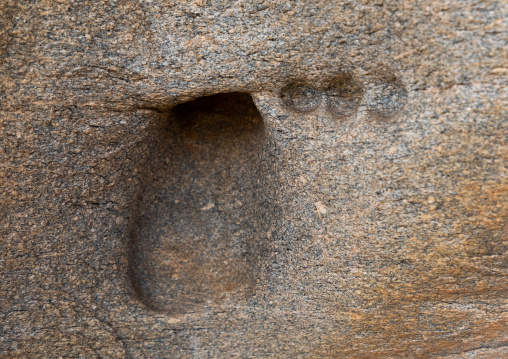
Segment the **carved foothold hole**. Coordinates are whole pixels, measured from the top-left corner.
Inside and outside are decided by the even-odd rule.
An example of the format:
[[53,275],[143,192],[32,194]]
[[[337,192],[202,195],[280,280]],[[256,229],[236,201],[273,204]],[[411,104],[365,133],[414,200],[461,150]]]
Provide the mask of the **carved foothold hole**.
[[281,91],[281,97],[286,106],[294,111],[301,112],[305,113],[314,111],[319,105],[321,101],[322,96],[320,91],[314,88],[304,84],[298,83],[294,83],[287,86]]
[[337,77],[330,83],[326,92],[327,96],[327,109],[334,115],[343,118],[348,118],[354,116],[357,112],[363,97],[364,90],[352,76],[345,74]]
[[407,92],[403,85],[395,76],[391,75],[392,76],[381,76],[375,79],[370,86],[366,100],[366,107],[368,112],[375,117],[383,119],[395,116],[397,114],[403,109],[407,101]]
[[278,213],[274,205],[276,185],[272,157],[266,153],[270,148],[262,118],[248,93],[229,93],[203,97],[171,109],[159,136],[159,143],[155,144],[150,164],[151,174],[138,209],[138,218],[130,245],[130,278],[136,297],[151,309],[173,315],[196,311],[208,302],[217,302],[225,299],[242,300],[253,295],[256,284],[262,277],[269,257],[271,234],[276,226]]

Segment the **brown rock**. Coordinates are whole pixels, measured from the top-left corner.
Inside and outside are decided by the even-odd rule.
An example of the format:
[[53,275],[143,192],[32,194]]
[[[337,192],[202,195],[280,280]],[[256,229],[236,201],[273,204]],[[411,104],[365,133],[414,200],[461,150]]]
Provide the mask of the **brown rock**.
[[203,357],[414,358],[500,358],[508,356],[508,256],[507,101],[506,2],[358,1],[142,1],[48,1],[4,0],[0,8],[0,356],[10,358],[81,357],[172,358]]

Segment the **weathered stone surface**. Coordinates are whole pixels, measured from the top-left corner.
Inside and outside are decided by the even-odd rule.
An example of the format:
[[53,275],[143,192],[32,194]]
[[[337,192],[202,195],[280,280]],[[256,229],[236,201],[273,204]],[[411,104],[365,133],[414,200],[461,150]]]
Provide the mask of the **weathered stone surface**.
[[297,1],[203,0],[187,1],[1,1],[0,10],[0,355],[7,358],[85,357],[132,358],[240,357],[377,358],[507,358],[508,334],[508,183],[506,170],[508,122],[507,2],[503,1]]

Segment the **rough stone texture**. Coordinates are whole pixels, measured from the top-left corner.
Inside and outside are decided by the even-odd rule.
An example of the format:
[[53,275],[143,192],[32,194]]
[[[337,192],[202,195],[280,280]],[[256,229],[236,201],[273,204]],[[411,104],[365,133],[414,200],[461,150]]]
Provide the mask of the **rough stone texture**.
[[1,0],[0,15],[0,356],[7,358],[81,357],[88,358],[305,358],[508,358],[508,197],[507,161],[508,107],[507,2],[503,1],[261,1],[241,0],[147,1]]

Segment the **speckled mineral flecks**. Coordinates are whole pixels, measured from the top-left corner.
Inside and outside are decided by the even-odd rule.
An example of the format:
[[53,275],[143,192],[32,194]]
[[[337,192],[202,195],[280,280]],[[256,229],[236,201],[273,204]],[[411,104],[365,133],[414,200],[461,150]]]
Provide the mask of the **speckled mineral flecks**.
[[13,358],[456,358],[504,358],[508,342],[508,183],[507,174],[508,94],[507,1],[403,1],[351,0],[260,1],[248,0],[137,1],[3,0],[0,9],[0,357]]

